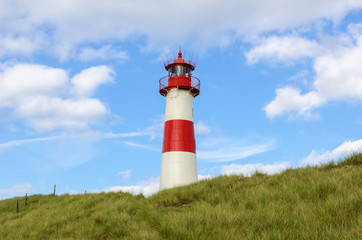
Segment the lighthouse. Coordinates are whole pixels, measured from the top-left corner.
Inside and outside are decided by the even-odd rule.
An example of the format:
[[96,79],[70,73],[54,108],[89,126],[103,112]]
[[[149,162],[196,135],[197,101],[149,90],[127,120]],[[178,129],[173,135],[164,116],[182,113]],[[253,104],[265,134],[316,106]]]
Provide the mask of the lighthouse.
[[182,52],[180,51],[177,59],[165,63],[165,68],[168,74],[159,80],[159,93],[166,98],[166,103],[163,144],[161,165],[160,190],[188,184],[197,181],[197,173],[196,150],[193,116],[193,98],[200,94],[200,80],[191,75],[195,68],[195,64],[182,58]]

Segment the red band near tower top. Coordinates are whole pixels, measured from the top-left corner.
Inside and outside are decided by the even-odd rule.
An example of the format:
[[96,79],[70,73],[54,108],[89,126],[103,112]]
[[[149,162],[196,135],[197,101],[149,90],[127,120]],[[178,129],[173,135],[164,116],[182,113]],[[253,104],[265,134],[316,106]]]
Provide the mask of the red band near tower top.
[[169,120],[165,122],[164,134],[163,147],[163,153],[173,151],[180,151],[196,153],[196,148],[194,132],[194,122],[187,120],[176,119],[174,120]]

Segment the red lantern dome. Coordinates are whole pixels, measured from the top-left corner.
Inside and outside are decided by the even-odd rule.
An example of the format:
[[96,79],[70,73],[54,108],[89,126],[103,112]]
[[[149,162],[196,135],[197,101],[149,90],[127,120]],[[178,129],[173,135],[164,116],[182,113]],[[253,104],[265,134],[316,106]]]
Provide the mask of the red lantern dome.
[[190,61],[186,61],[182,58],[182,54],[181,50],[178,54],[178,58],[171,62],[165,64],[165,68],[168,72],[168,75],[164,77],[159,80],[159,90],[161,95],[166,96],[170,89],[178,88],[181,89],[189,89],[195,98],[200,92],[200,80],[192,76],[192,72],[195,68],[195,64]]

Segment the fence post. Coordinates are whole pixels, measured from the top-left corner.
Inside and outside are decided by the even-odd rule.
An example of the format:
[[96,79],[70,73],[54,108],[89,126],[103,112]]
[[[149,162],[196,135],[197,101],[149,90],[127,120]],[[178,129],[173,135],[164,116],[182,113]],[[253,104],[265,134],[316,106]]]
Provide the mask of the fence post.
[[25,205],[27,205],[27,194],[26,192],[25,201]]
[[19,204],[17,199],[17,203],[16,212],[19,213]]
[[55,196],[56,190],[56,185],[54,185],[54,189],[53,196]]

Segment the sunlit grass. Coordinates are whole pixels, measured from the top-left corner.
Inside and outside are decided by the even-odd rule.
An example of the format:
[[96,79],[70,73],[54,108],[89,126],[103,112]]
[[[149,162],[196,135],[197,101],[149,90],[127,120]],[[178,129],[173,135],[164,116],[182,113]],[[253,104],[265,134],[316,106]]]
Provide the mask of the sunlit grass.
[[[288,170],[278,175],[268,176],[259,172],[248,178],[240,175],[220,176],[210,180],[206,180],[187,186],[166,190],[147,198],[140,195],[136,196],[126,193],[109,193],[55,196],[49,195],[33,195],[28,197],[28,205],[24,206],[24,198],[16,198],[0,201],[0,239],[359,239],[362,235],[362,173],[361,169],[362,154],[356,154],[338,163],[329,163],[319,167],[310,167]],[[20,211],[16,214],[16,203],[19,199]]]

